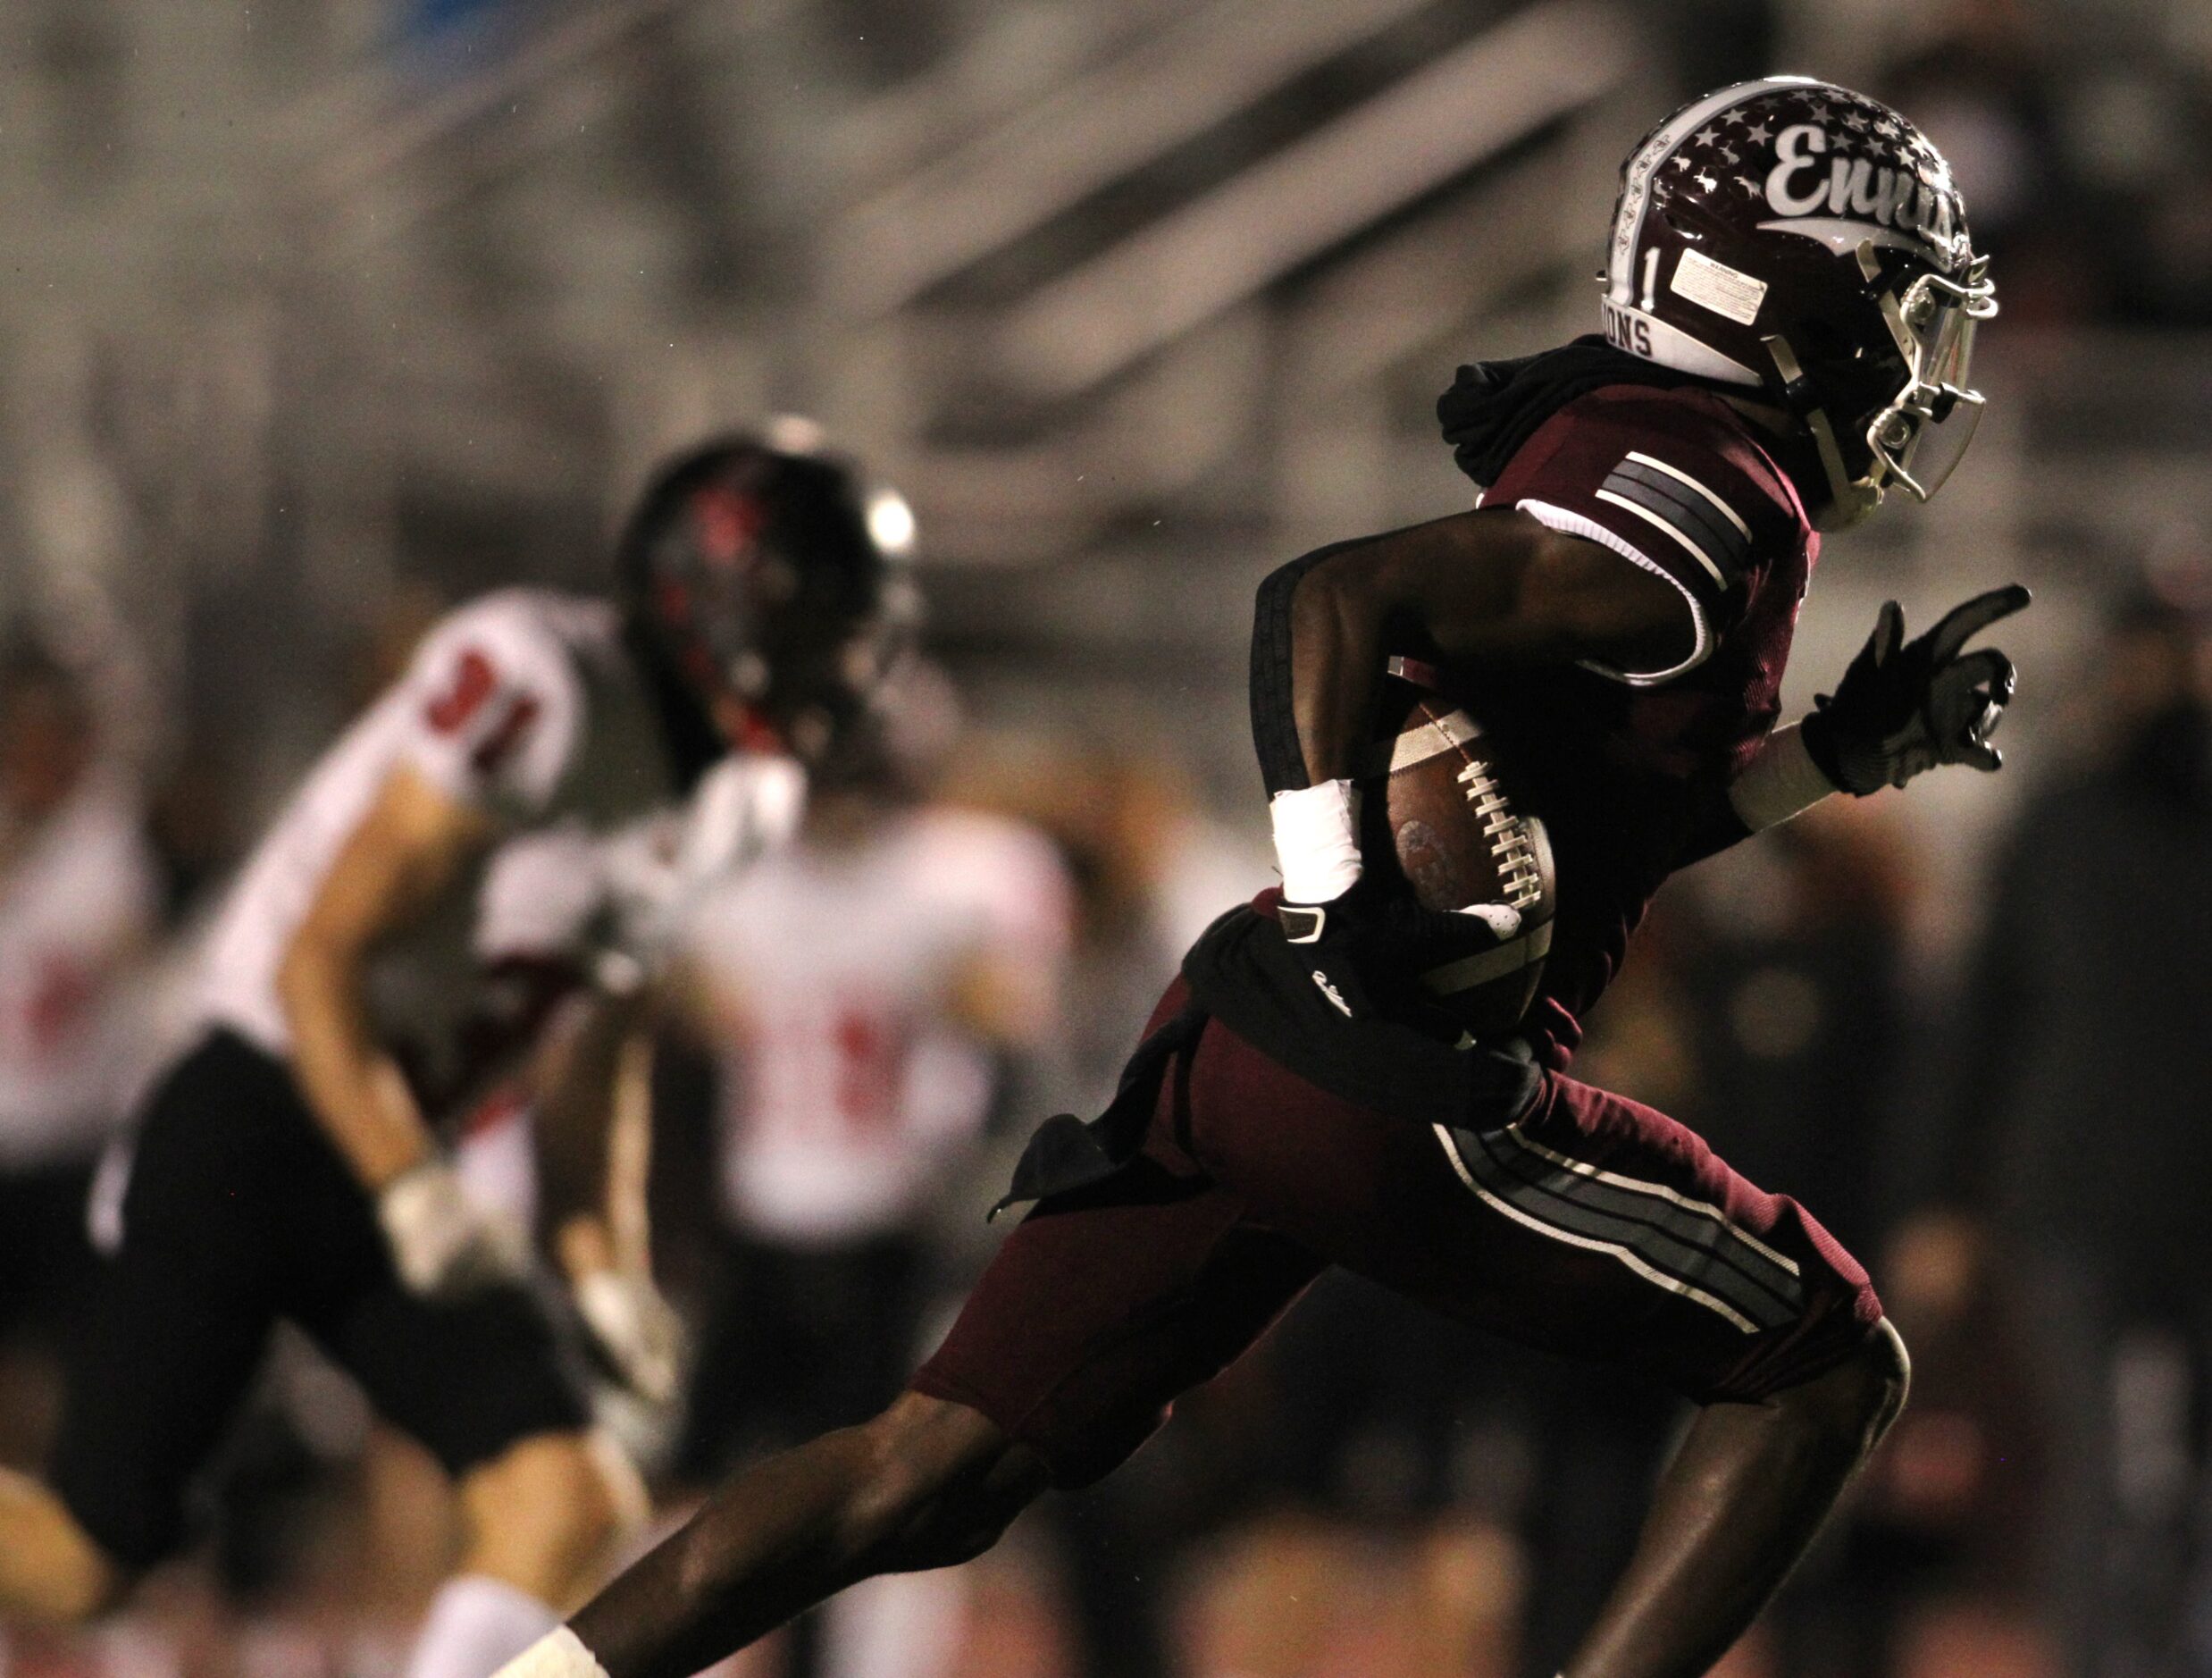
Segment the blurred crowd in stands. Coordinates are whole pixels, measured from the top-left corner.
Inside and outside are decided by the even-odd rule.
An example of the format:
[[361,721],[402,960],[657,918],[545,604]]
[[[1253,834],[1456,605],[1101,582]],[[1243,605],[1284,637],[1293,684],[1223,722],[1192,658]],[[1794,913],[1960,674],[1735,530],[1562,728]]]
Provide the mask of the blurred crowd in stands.
[[[1894,796],[1829,804],[1672,885],[1592,1026],[1585,1074],[1680,1116],[1756,1183],[1802,1196],[1869,1265],[1916,1359],[1913,1405],[1813,1559],[1726,1670],[1731,1678],[2046,1677],[2212,1672],[2212,1296],[2198,1268],[2212,1167],[2212,531],[2198,552],[2117,556],[2074,667],[2025,670],[2023,683],[2068,698],[2071,744],[2015,754],[2030,788],[1987,871],[1971,959],[1931,967],[1915,958],[1926,877]],[[996,1238],[980,1216],[1035,1119],[1102,1102],[1137,1024],[1195,930],[1269,877],[1253,781],[1202,790],[1177,745],[960,724],[953,670],[896,770],[822,789],[799,850],[701,915],[687,1004],[670,1019],[657,1075],[656,1247],[693,1349],[682,1403],[614,1414],[673,1513],[732,1460],[866,1414],[897,1388]],[[1048,1500],[1009,1548],[959,1574],[888,1581],[741,1664],[829,1678],[1230,1678],[1422,1672],[1548,1678],[1628,1550],[1646,1483],[1682,1421],[1675,1402],[1429,1321],[1361,1282],[1332,1276],[1123,1472],[1092,1492]],[[175,743],[152,782],[138,773],[129,672],[69,662],[19,628],[0,664],[0,1462],[35,1467],[54,1430],[57,1357],[97,1271],[102,1182],[118,1170],[135,1086],[172,1046],[179,975],[236,859],[264,772],[214,738]],[[1974,0],[1870,88],[1910,110],[1952,155],[2012,323],[2212,328],[2212,29],[2193,7],[2147,8],[2084,66],[2058,11]],[[105,1629],[0,1640],[2,1678],[387,1678],[445,1561],[455,1523],[440,1476],[299,1340],[284,1341],[204,1498],[205,1541]],[[525,1119],[497,1105],[468,1117],[465,1148],[482,1194],[527,1193]],[[346,701],[373,693],[440,603],[402,593],[358,637]],[[1767,7],[1679,6],[1691,24],[1727,15],[1777,46]],[[495,6],[423,2],[426,34]]]

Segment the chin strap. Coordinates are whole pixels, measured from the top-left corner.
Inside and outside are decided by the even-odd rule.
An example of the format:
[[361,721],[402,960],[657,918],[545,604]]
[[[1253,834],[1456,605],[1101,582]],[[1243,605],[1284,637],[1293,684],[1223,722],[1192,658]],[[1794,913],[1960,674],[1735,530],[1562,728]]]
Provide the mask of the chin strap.
[[1869,480],[1850,477],[1831,424],[1803,369],[1785,337],[1776,333],[1763,340],[1780,377],[1782,399],[1789,412],[1805,424],[1813,438],[1826,481],[1830,502],[1835,513],[1831,528],[1843,528],[1864,519],[1881,503],[1882,491]]

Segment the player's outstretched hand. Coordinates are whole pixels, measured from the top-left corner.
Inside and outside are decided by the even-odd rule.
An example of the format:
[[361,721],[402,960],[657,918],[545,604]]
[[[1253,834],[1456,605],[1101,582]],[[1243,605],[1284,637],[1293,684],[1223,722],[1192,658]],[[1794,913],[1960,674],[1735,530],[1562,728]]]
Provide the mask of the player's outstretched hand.
[[1507,941],[1520,931],[1521,913],[1506,903],[1484,903],[1451,912],[1423,908],[1408,890],[1364,875],[1339,897],[1320,904],[1280,903],[1277,919],[1286,940],[1299,951],[1322,995],[1350,1018],[1427,1005],[1417,986],[1420,972]]
[[471,1198],[448,1162],[434,1157],[409,1169],[386,1185],[377,1196],[378,1215],[403,1285],[412,1293],[429,1298],[458,1298],[523,1275],[528,1263],[527,1238],[514,1221],[483,1210]]
[[2031,603],[2030,591],[2015,583],[1982,593],[1954,608],[1931,630],[1907,643],[1902,611],[1896,600],[1884,603],[1871,639],[1850,664],[1834,695],[1819,695],[1817,710],[1803,724],[1804,743],[1821,769],[1839,789],[1857,795],[1870,794],[1885,785],[1902,786],[1913,776],[1938,765],[1964,763],[1988,773],[2001,766],[2001,754],[1990,742],[2015,691],[2015,671],[2008,657],[1993,648],[1963,651],[1973,636]]
[[593,1348],[624,1386],[651,1405],[666,1405],[676,1397],[684,1364],[685,1336],[682,1320],[649,1275],[632,1271],[599,1270],[584,1276],[574,1288],[578,1313],[590,1334]]

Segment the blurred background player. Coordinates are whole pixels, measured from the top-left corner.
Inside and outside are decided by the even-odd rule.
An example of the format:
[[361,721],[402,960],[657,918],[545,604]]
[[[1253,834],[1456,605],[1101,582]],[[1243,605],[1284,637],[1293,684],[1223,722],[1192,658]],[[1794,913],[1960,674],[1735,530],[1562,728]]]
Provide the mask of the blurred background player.
[[40,1454],[52,1355],[71,1335],[87,1305],[96,1271],[86,1217],[87,1191],[101,1146],[121,1126],[146,1035],[134,1011],[133,975],[158,928],[161,894],[156,865],[141,832],[141,810],[130,772],[107,744],[83,682],[36,646],[22,642],[0,653],[0,1463]]
[[[2013,1292],[2008,1327],[2023,1352],[2049,1450],[2035,1582],[2065,1640],[2067,1670],[2080,1675],[2204,1671],[2212,1658],[2212,1305],[2202,1275],[2207,1186],[2212,1176],[2212,973],[2202,958],[2212,936],[2212,575],[2192,552],[2188,562],[2153,569],[2114,612],[2091,660],[2097,717],[2082,759],[2022,810],[1999,864],[1964,1011],[1946,1208],[1975,1212],[1989,1240],[1970,1245]],[[1942,1240],[1945,1224],[1932,1220],[1919,1239]]]
[[[928,801],[922,793],[935,751],[957,722],[951,690],[931,668],[918,666],[811,777],[808,810],[798,843],[710,892],[687,931],[683,950],[697,1032],[716,1049],[719,1070],[715,1175],[722,1235],[678,1470],[687,1483],[708,1484],[748,1457],[864,1420],[898,1394],[952,1277],[937,1228],[946,1191],[970,1179],[989,1119],[1035,1066],[1058,1019],[1070,936],[1070,883],[1043,834],[1001,816]],[[957,1640],[961,1582],[943,1573],[876,1581],[792,1628],[788,1669],[842,1678],[919,1678],[946,1670]]]
[[[555,1198],[562,1262],[586,1322],[621,1365],[645,1297],[635,1172],[615,1169],[612,1120],[645,979],[700,886],[788,835],[803,790],[793,752],[819,753],[861,704],[882,647],[888,569],[853,473],[831,458],[733,438],[698,449],[661,471],[623,534],[616,602],[529,589],[491,594],[449,615],[427,635],[405,675],[330,750],[249,861],[212,935],[202,995],[203,1035],[149,1096],[122,1210],[121,1250],[72,1371],[51,1491],[20,1477],[0,1479],[0,1603],[14,1613],[64,1620],[98,1612],[183,1537],[186,1490],[247,1391],[276,1319],[292,1320],[360,1382],[378,1411],[431,1449],[457,1482],[469,1534],[457,1573],[435,1599],[412,1661],[415,1678],[480,1678],[588,1585],[610,1543],[643,1511],[633,1471],[591,1432],[582,1392],[550,1315],[525,1285],[525,1241],[465,1196],[433,1126],[489,1069],[532,1039],[557,1000],[577,999],[557,1037],[549,1135],[582,1136],[584,1196]],[[480,903],[477,885],[501,837],[532,830],[568,843],[562,865]],[[507,960],[524,942],[499,924],[518,899],[559,910],[560,944]]]

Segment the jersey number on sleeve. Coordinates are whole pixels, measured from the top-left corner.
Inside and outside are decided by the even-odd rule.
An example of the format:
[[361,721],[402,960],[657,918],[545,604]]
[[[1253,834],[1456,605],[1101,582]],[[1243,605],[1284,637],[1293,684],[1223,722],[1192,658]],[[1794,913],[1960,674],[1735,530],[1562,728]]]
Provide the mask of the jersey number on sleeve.
[[[464,649],[457,661],[449,686],[432,699],[424,710],[427,721],[439,733],[450,734],[462,731],[499,687],[498,672],[487,656],[474,647]],[[496,722],[484,728],[470,754],[471,766],[481,775],[490,775],[517,748],[539,714],[540,705],[535,696],[523,692],[514,696]]]
[[497,674],[488,657],[473,647],[464,650],[457,661],[449,688],[432,699],[424,712],[431,726],[441,734],[453,734],[463,727],[497,688]]

